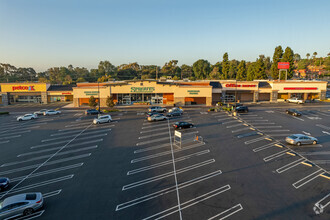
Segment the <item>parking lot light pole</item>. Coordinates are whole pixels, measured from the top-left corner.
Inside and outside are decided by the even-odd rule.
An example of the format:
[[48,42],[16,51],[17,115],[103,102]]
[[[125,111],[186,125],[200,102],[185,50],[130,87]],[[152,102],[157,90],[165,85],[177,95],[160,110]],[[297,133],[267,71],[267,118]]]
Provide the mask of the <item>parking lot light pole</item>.
[[99,80],[98,83],[98,99],[99,111],[99,115],[101,111],[100,106],[100,95],[99,84]]

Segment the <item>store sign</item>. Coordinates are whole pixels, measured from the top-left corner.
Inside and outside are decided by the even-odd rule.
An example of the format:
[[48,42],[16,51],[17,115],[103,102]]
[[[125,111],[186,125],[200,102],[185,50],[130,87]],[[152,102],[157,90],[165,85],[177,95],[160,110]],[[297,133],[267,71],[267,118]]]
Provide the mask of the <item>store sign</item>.
[[155,91],[155,87],[131,87],[131,93],[150,93]]
[[99,94],[98,91],[84,91],[85,95],[88,96],[94,96]]
[[199,90],[188,90],[188,93],[192,95],[199,95],[197,94],[201,91]]
[[238,84],[232,83],[230,84],[225,84],[225,87],[235,87],[233,88],[238,87],[245,87],[243,88],[250,87],[256,87],[256,85],[254,84]]
[[62,95],[72,95],[72,93],[70,92],[64,92],[66,93],[62,93]]
[[35,90],[34,86],[12,86],[12,91],[35,91]]
[[278,62],[278,69],[289,69],[290,67],[290,62]]
[[284,87],[284,90],[316,90],[319,88],[315,87]]

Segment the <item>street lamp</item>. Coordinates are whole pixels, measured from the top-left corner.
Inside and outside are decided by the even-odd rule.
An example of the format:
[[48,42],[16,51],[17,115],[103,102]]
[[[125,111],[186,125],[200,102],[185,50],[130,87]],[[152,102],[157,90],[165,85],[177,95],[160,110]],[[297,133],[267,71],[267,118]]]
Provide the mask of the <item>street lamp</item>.
[[99,115],[101,111],[100,106],[100,95],[99,84],[99,80],[98,83],[98,99],[99,111]]

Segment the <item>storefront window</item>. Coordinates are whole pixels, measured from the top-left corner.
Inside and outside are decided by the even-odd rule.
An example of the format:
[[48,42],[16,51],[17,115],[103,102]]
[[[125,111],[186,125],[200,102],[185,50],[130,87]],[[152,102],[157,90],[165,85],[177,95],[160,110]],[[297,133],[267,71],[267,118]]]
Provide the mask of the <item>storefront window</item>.
[[144,96],[144,100],[142,101],[146,102],[150,102],[151,100],[152,95],[150,94],[143,94]]

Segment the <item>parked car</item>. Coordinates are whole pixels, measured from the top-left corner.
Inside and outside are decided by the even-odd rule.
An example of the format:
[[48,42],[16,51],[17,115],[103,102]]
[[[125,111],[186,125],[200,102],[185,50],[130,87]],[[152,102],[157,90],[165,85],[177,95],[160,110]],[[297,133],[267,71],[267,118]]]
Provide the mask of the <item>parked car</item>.
[[147,120],[149,116],[150,118],[150,116],[159,114],[161,113],[155,112],[148,112],[147,114],[146,112],[146,116]]
[[44,115],[44,111],[45,112],[48,110],[46,109],[41,109],[41,110],[34,112],[34,114],[39,115]]
[[166,116],[169,117],[181,116],[182,114],[182,112],[180,111],[173,111],[169,112]]
[[287,109],[286,112],[288,114],[290,114],[294,116],[300,116],[303,114],[301,112],[295,109]]
[[318,139],[313,137],[301,134],[294,134],[292,135],[285,138],[287,139],[285,139],[287,143],[295,145],[300,146],[303,144],[316,144],[318,143]]
[[289,103],[303,104],[305,102],[303,100],[296,98],[292,98],[285,100]]
[[0,191],[2,191],[8,187],[10,183],[10,182],[9,178],[4,177],[0,177]]
[[43,208],[42,207],[44,203],[42,194],[39,192],[35,193],[27,193],[15,195],[7,198],[2,201],[0,201],[0,219],[7,219],[15,217],[23,216],[27,216],[30,215],[41,208]]
[[85,115],[95,115],[103,113],[95,109],[88,109],[86,110],[85,111]]
[[39,117],[35,114],[25,114],[25,115],[17,117],[17,121],[24,121],[38,118]]
[[165,115],[161,114],[155,114],[151,116],[149,116],[147,120],[151,122],[152,121],[159,121],[166,120],[167,119]]
[[61,114],[61,111],[53,110],[48,110],[43,113],[45,116],[52,115],[56,115]]
[[104,116],[99,116],[99,117],[94,119],[93,122],[95,124],[106,123],[110,123],[112,121],[112,117],[109,115],[102,115]]
[[239,113],[242,112],[248,113],[247,112],[249,111],[247,106],[239,106],[235,108],[235,111]]
[[175,108],[169,109],[169,112],[178,111],[182,113],[183,115],[183,109],[182,108],[174,107]]
[[166,108],[165,108],[158,106],[153,106],[148,108],[148,112],[152,112],[165,113],[167,111]]
[[192,128],[194,125],[192,123],[184,122],[175,122],[173,125],[174,129],[179,129],[188,128]]

